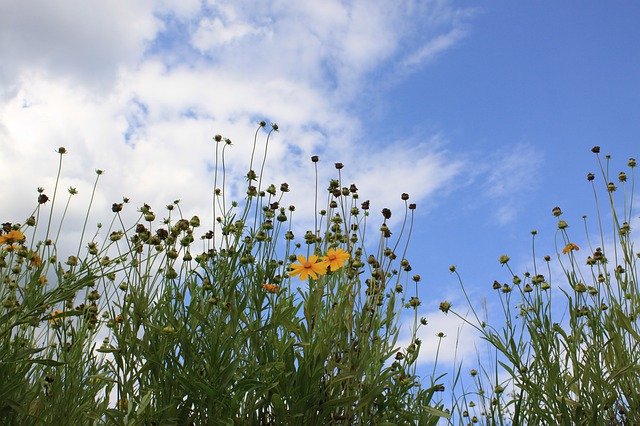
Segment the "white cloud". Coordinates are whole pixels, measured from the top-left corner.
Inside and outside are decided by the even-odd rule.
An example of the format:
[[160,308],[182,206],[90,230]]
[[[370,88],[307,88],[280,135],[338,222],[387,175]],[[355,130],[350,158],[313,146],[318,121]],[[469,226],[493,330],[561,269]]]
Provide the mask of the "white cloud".
[[[287,202],[308,206],[299,213],[310,213],[309,193],[313,192],[313,169],[308,157],[321,154],[321,188],[335,172],[330,163],[343,161],[345,181],[356,183],[375,208],[400,206],[399,193],[408,192],[417,203],[446,186],[461,171],[461,163],[449,160],[445,142],[437,136],[417,140],[411,135],[398,135],[398,140],[371,147],[362,137],[361,119],[350,112],[371,72],[384,66],[391,59],[406,55],[405,45],[423,22],[435,22],[438,31],[457,24],[450,17],[452,8],[447,2],[437,2],[438,6],[417,8],[411,1],[393,7],[386,2],[327,2],[323,4],[245,1],[241,2],[169,2],[69,2],[59,6],[44,2],[0,5],[0,54],[11,61],[3,62],[2,87],[11,87],[0,99],[0,142],[3,152],[0,182],[14,202],[2,212],[20,221],[34,203],[36,185],[51,192],[57,164],[54,148],[65,146],[70,152],[64,159],[62,187],[77,186],[82,197],[88,197],[95,177],[94,169],[105,169],[94,211],[104,213],[123,196],[130,196],[135,207],[146,201],[157,209],[179,197],[189,214],[209,212],[212,188],[213,134],[220,133],[232,139],[235,145],[226,151],[227,168],[240,181],[246,170],[256,122],[266,114],[283,130],[271,139],[264,180],[290,183],[292,190]],[[178,46],[166,41],[167,36],[183,42]],[[375,206],[393,198],[397,204]],[[74,219],[68,227],[81,227]]]
[[88,84],[94,88],[107,89],[116,80],[119,67],[135,65],[140,59],[148,42],[154,38],[162,23],[152,13],[152,2],[146,0],[133,2],[117,0],[108,2],[82,1],[50,2],[38,0],[27,2],[0,2],[0,56],[4,57],[0,77],[0,86],[13,88],[4,92],[4,98],[11,96],[25,81],[21,79],[21,73],[39,71],[53,78],[70,78],[81,84]]

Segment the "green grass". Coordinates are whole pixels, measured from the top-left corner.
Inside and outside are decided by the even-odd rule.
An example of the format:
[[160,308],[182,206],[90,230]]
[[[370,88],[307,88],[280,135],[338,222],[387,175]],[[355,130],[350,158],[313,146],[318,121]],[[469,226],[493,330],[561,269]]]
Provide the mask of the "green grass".
[[[536,255],[536,231],[532,232],[532,270],[517,274],[506,254],[498,260],[507,275],[492,284],[502,311],[498,318],[490,318],[470,298],[457,268],[450,267],[469,306],[459,308],[444,300],[439,306],[445,314],[455,315],[474,328],[487,345],[474,364],[457,364],[450,379],[451,404],[444,404],[444,375],[438,373],[437,354],[431,375],[418,375],[419,329],[427,323],[418,317],[420,275],[414,275],[406,255],[412,230],[415,206],[402,194],[405,207],[392,238],[389,209],[370,216],[369,202],[360,200],[356,185],[343,182],[338,162],[336,178],[316,190],[312,200],[315,216],[302,221],[315,224],[301,236],[294,236],[296,208],[286,204],[288,184],[268,184],[262,180],[270,136],[278,127],[261,122],[256,130],[243,201],[228,198],[225,154],[231,141],[215,136],[212,210],[202,217],[183,217],[178,200],[159,210],[145,204],[136,208],[138,219],[126,224],[124,211],[134,209],[127,199],[113,204],[110,223],[91,234],[87,224],[102,171],[97,171],[79,241],[63,254],[64,219],[76,190],[70,187],[62,210],[58,207],[64,148],[59,149],[59,169],[51,197],[40,187],[35,210],[21,223],[5,222],[0,237],[0,421],[4,424],[388,424],[640,424],[640,290],[632,234],[635,159],[629,160],[630,172],[610,177],[611,157],[601,159],[595,146],[601,176],[588,175],[598,209],[595,225],[584,220],[584,236],[575,235],[558,207],[551,210],[557,222],[555,257]],[[401,317],[408,317],[409,343],[405,348],[398,344]],[[53,217],[60,218],[57,230],[51,227]],[[256,161],[256,148],[265,155]],[[317,156],[311,162],[317,173]]]
[[[227,198],[224,152],[231,146],[227,138],[215,137],[214,195],[210,219],[184,218],[177,200],[161,212],[146,204],[138,207],[139,217],[134,223],[124,223],[123,210],[132,208],[126,199],[113,205],[111,223],[88,238],[87,221],[102,170],[98,170],[77,251],[61,254],[58,245],[70,200],[78,192],[71,187],[61,215],[56,208],[60,197],[58,190],[65,148],[59,148],[60,166],[51,200],[40,187],[35,211],[22,223],[5,222],[0,239],[0,298],[3,302],[0,325],[0,422],[4,424],[405,424],[435,424],[445,413],[434,398],[439,389],[434,377],[430,388],[423,388],[415,370],[421,342],[417,339],[418,277],[410,275],[411,266],[405,255],[413,221],[413,208],[405,197],[404,219],[395,239],[390,237],[387,209],[381,217],[369,218],[368,202],[362,203],[356,187],[343,184],[339,170],[327,187],[317,189],[313,204],[321,206],[313,228],[300,238],[293,236],[294,206],[285,206],[288,185],[267,185],[261,178],[270,137],[277,125],[268,130],[259,174],[253,170],[254,154],[249,160],[246,198],[240,203]],[[292,265],[297,265],[301,255],[323,261],[330,249],[349,254],[328,267],[326,263],[317,264],[318,278],[302,280],[290,275]],[[410,346],[398,348],[399,318],[404,310],[414,311]],[[255,134],[254,149],[267,123],[261,122]],[[59,229],[51,229],[52,216],[61,216]],[[213,229],[203,229],[203,223],[214,223]],[[365,244],[365,238],[374,238],[377,244]]]
[[[584,236],[575,235],[559,207],[551,209],[557,223],[555,239],[556,255],[537,258],[535,239],[537,232],[532,230],[532,270],[519,275],[511,269],[509,256],[501,256],[500,263],[509,271],[505,282],[494,281],[493,288],[503,309],[498,326],[492,326],[469,298],[461,277],[454,266],[450,269],[457,276],[471,313],[468,317],[448,306],[443,311],[456,315],[475,328],[496,355],[491,359],[481,359],[472,373],[472,388],[458,386],[455,406],[465,419],[487,424],[578,424],[582,425],[615,424],[627,425],[640,424],[640,288],[638,284],[638,260],[640,253],[634,252],[631,228],[634,217],[633,200],[635,160],[629,159],[629,172],[620,172],[615,179],[610,175],[611,159],[609,155],[602,161],[599,147],[593,147],[601,173],[597,180],[592,172],[586,176],[593,188],[597,211],[595,232],[590,229],[588,219],[583,216]],[[587,243],[581,248],[575,243],[577,238]]]

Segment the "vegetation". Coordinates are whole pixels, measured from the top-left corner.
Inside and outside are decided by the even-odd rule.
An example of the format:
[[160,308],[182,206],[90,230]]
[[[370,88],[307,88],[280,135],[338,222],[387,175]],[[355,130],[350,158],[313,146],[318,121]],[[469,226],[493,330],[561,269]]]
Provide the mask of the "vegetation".
[[[479,355],[475,368],[460,364],[452,376],[451,403],[445,409],[443,375],[420,376],[416,368],[421,345],[416,333],[427,321],[418,317],[420,275],[413,275],[406,256],[416,206],[402,193],[405,208],[393,238],[390,228],[391,210],[384,208],[380,219],[371,219],[368,201],[361,202],[356,185],[342,183],[342,164],[336,163],[337,177],[314,195],[314,228],[295,238],[294,207],[285,205],[288,184],[268,185],[261,180],[270,139],[277,126],[259,122],[246,176],[246,195],[242,203],[229,199],[226,189],[225,152],[232,143],[216,135],[211,219],[184,218],[178,200],[167,206],[161,219],[147,203],[139,207],[137,220],[127,225],[122,211],[129,208],[128,198],[113,204],[111,220],[106,230],[100,225],[93,236],[85,238],[93,197],[102,171],[98,170],[77,250],[66,254],[60,241],[69,201],[78,192],[71,187],[62,214],[55,209],[65,148],[58,148],[60,165],[51,200],[40,187],[35,210],[23,223],[3,222],[0,239],[0,421],[4,424],[430,424],[640,424],[640,290],[632,234],[635,159],[629,159],[630,175],[620,171],[615,184],[610,175],[610,156],[602,160],[596,147],[608,207],[597,213],[597,240],[584,219],[585,243],[572,234],[559,206],[551,210],[557,221],[555,264],[550,255],[538,260],[533,230],[532,270],[516,275],[506,254],[498,260],[508,273],[508,282],[493,282],[503,314],[492,323],[471,299],[455,266],[450,266],[469,305],[459,311],[448,301],[440,302],[440,310],[473,326],[495,354],[492,359]],[[399,321],[404,310],[411,313],[409,346],[398,346]],[[259,175],[253,168],[259,134],[266,133]],[[594,174],[588,173],[598,207],[600,202]],[[51,229],[52,218],[60,215],[59,229]],[[317,175],[318,156],[311,159]],[[213,228],[203,231],[203,222],[211,223]]]
[[468,386],[459,381],[454,405],[465,423],[508,424],[568,424],[585,425],[612,424],[631,425],[640,424],[640,289],[638,281],[638,260],[640,253],[634,253],[631,225],[634,217],[633,200],[635,159],[629,159],[630,176],[625,172],[619,172],[616,184],[610,173],[610,155],[601,160],[599,146],[591,150],[597,155],[607,207],[600,210],[596,176],[591,172],[586,177],[593,187],[597,210],[597,239],[590,233],[587,218],[583,215],[586,246],[580,249],[559,206],[551,211],[557,221],[556,248],[557,268],[549,255],[539,260],[536,255],[536,231],[532,231],[532,271],[518,275],[511,269],[509,256],[504,255],[499,260],[509,273],[508,282],[494,281],[493,288],[498,295],[502,310],[498,327],[491,326],[471,301],[455,267],[449,268],[459,280],[471,313],[467,316],[455,311],[448,301],[439,305],[443,312],[457,315],[477,330],[496,355],[494,359],[479,359],[480,366],[471,370],[472,385]]
[[[326,205],[314,219],[315,227],[298,240],[293,233],[294,206],[284,206],[288,185],[265,184],[253,168],[254,154],[250,159],[244,203],[229,200],[225,188],[225,152],[231,141],[215,136],[215,167],[211,228],[203,232],[200,217],[183,218],[178,200],[167,206],[162,219],[149,204],[140,206],[136,223],[124,224],[122,210],[129,207],[127,198],[112,205],[112,218],[106,230],[99,226],[94,236],[85,239],[86,219],[76,253],[64,255],[58,245],[69,200],[62,212],[59,230],[51,229],[65,149],[59,147],[60,168],[51,200],[40,187],[35,211],[22,223],[3,223],[0,238],[0,298],[3,304],[0,323],[0,417],[2,424],[294,424],[434,424],[446,414],[433,398],[440,387],[434,378],[425,390],[416,374],[416,361],[420,352],[417,284],[421,277],[410,274],[411,264],[405,258],[415,207],[404,193],[404,221],[393,239],[387,222],[392,212],[384,208],[381,220],[373,224],[378,246],[365,243],[369,219],[369,201],[360,202],[356,185],[344,186],[337,163],[337,178],[311,200],[315,206],[326,197]],[[397,348],[399,316],[403,310],[413,311],[412,340],[407,348]],[[266,125],[263,121],[256,131],[253,153]],[[277,127],[274,123],[266,135],[265,158],[269,139]],[[404,296],[409,288],[416,288],[412,297]],[[78,192],[70,187],[69,199]],[[96,186],[103,171],[97,170]],[[90,213],[93,194],[85,217]]]

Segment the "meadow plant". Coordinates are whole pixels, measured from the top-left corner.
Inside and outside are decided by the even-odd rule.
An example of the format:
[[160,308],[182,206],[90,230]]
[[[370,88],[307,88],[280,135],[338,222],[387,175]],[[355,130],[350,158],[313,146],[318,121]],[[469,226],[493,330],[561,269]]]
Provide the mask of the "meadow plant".
[[[587,217],[583,215],[584,243],[576,243],[580,237],[573,233],[560,207],[554,207],[551,212],[556,221],[555,246],[557,265],[549,255],[537,259],[535,239],[538,232],[532,231],[532,270],[517,275],[512,269],[509,256],[502,255],[498,261],[508,272],[509,278],[504,282],[496,280],[492,285],[502,308],[498,326],[494,327],[470,298],[455,267],[451,267],[459,282],[468,303],[469,315],[456,311],[448,301],[440,304],[442,312],[455,315],[476,329],[491,349],[492,357],[478,356],[478,365],[470,371],[471,385],[462,380],[457,383],[453,404],[456,415],[463,424],[520,424],[631,425],[640,424],[640,289],[638,281],[638,260],[640,253],[634,252],[632,229],[634,214],[633,199],[636,161],[632,157],[628,162],[629,170],[618,173],[615,179],[611,174],[611,156],[601,159],[599,146],[591,150],[598,157],[599,177],[592,173],[587,174],[587,181],[592,185],[597,209],[595,239],[590,230]],[[602,197],[607,207],[601,209]]]
[[[0,421],[4,424],[401,424],[434,424],[446,414],[433,398],[441,388],[432,377],[428,388],[423,388],[415,368],[421,343],[417,338],[420,276],[410,274],[412,264],[405,258],[416,206],[402,193],[405,208],[400,231],[392,238],[389,209],[383,209],[381,220],[370,218],[370,201],[360,201],[357,186],[342,183],[342,164],[336,163],[337,177],[319,190],[317,183],[318,156],[311,157],[316,177],[313,226],[299,239],[294,234],[294,205],[285,205],[289,184],[267,184],[262,180],[270,137],[279,127],[260,122],[255,134],[243,203],[229,199],[224,152],[232,146],[230,139],[214,136],[215,166],[211,220],[183,216],[178,199],[160,212],[146,203],[137,208],[137,221],[127,225],[122,210],[131,208],[128,199],[113,203],[110,223],[86,238],[92,202],[102,170],[98,170],[77,251],[62,254],[63,221],[71,198],[78,192],[70,187],[58,230],[52,229],[65,148],[58,149],[60,164],[52,199],[39,187],[36,209],[23,223],[4,222],[0,236],[0,378]],[[409,346],[398,347],[399,317],[406,309],[414,314]],[[267,131],[259,174],[253,169],[260,133]],[[365,243],[365,235],[373,235],[378,244]]]

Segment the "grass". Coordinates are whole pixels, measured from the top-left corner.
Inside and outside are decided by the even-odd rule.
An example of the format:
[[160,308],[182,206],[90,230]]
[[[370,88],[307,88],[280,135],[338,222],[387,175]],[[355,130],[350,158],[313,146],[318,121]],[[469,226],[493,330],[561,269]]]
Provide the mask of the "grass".
[[[344,186],[337,163],[337,178],[316,190],[314,227],[298,239],[293,234],[294,206],[284,206],[288,185],[267,184],[261,180],[270,137],[278,126],[259,123],[247,174],[246,196],[242,203],[229,199],[226,190],[225,153],[231,141],[215,136],[215,169],[211,219],[183,218],[178,200],[158,214],[150,205],[139,206],[135,223],[125,223],[123,210],[131,208],[127,199],[113,204],[110,225],[87,238],[87,223],[102,170],[98,170],[76,251],[64,254],[58,245],[70,199],[78,193],[71,187],[62,214],[56,210],[65,148],[59,148],[59,169],[51,200],[40,187],[36,207],[24,223],[4,222],[0,242],[0,298],[3,302],[0,326],[0,421],[4,424],[392,424],[434,424],[447,414],[434,398],[439,389],[435,379],[425,389],[415,371],[420,350],[417,284],[421,277],[410,275],[411,265],[405,257],[415,207],[404,193],[405,213],[397,238],[391,238],[388,208],[379,219],[370,218],[368,201],[360,202],[356,185]],[[409,347],[398,348],[399,318],[405,309],[414,313]],[[253,169],[259,135],[266,133],[263,156],[259,174]],[[60,228],[51,229],[52,218],[60,213]],[[364,243],[367,238],[374,238],[378,244]],[[214,224],[211,229],[202,229],[205,222]]]
[[[59,185],[66,148],[58,148],[59,167],[51,198],[39,187],[35,210],[21,223],[3,222],[0,239],[0,421],[4,424],[407,424],[640,424],[640,290],[632,234],[635,159],[628,160],[629,174],[619,172],[616,184],[610,174],[611,157],[601,158],[595,146],[601,178],[588,174],[598,210],[594,235],[585,217],[583,238],[574,235],[559,206],[551,210],[557,222],[555,256],[537,257],[536,232],[532,232],[532,268],[515,274],[507,254],[498,259],[508,276],[492,285],[502,312],[492,319],[472,301],[456,266],[450,267],[469,306],[459,310],[446,300],[438,305],[444,314],[456,316],[475,329],[488,348],[473,365],[459,363],[451,376],[451,404],[443,403],[444,375],[437,374],[437,353],[431,374],[418,375],[419,329],[427,323],[418,317],[420,275],[414,275],[406,254],[413,227],[414,204],[402,193],[405,209],[392,237],[389,208],[374,217],[367,201],[360,200],[356,185],[343,183],[340,163],[335,164],[337,176],[324,187],[317,186],[318,157],[311,159],[317,175],[313,218],[302,221],[315,224],[300,237],[294,236],[296,206],[285,205],[288,185],[262,182],[270,137],[279,127],[259,122],[246,176],[246,195],[241,202],[228,198],[225,154],[231,142],[217,134],[215,144],[212,205],[206,219],[184,217],[178,200],[159,211],[145,204],[137,208],[137,220],[125,224],[124,209],[132,209],[128,199],[113,204],[110,223],[89,236],[87,223],[102,171],[97,170],[78,244],[64,254],[64,219],[76,190],[70,187],[61,213]],[[399,346],[400,317],[410,312],[408,346]],[[61,217],[58,229],[52,228],[52,217]]]
[[[498,259],[508,273],[507,281],[492,283],[502,310],[497,326],[492,326],[469,297],[459,273],[455,267],[450,268],[459,281],[471,314],[467,316],[453,309],[446,301],[440,310],[457,316],[477,330],[494,355],[491,359],[479,357],[477,368],[471,370],[472,385],[465,387],[460,381],[454,401],[457,410],[468,423],[499,424],[526,424],[627,425],[640,424],[640,288],[638,284],[638,260],[640,253],[635,253],[631,232],[634,212],[633,203],[635,159],[629,159],[629,172],[620,172],[615,180],[611,175],[611,156],[601,159],[599,146],[592,149],[597,156],[600,178],[589,172],[587,179],[592,186],[597,209],[596,232],[590,231],[587,217],[583,217],[585,247],[579,247],[559,206],[552,209],[557,225],[555,239],[556,265],[551,256],[537,257],[535,238],[538,232],[532,231],[532,270],[519,275],[514,272],[507,254]],[[599,195],[605,193],[603,208]]]

